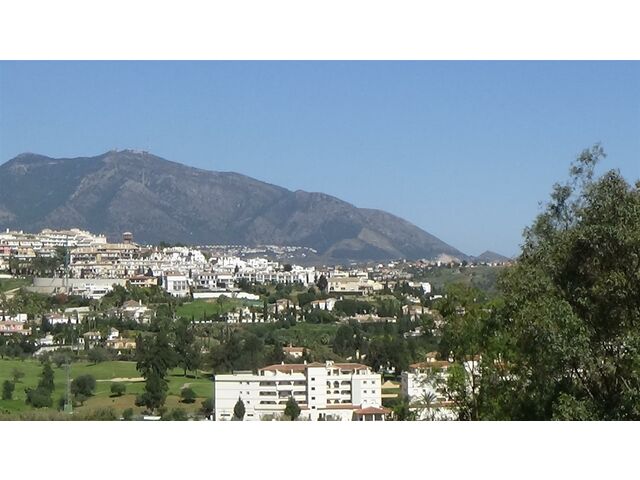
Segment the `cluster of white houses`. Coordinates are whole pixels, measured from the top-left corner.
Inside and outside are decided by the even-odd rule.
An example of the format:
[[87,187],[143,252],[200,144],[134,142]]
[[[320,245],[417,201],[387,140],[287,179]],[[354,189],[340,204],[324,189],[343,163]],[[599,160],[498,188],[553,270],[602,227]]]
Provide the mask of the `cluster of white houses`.
[[336,363],[328,361],[324,363],[280,364],[268,366],[259,370],[257,374],[250,372],[236,372],[232,374],[215,376],[215,398],[214,407],[216,420],[232,420],[236,403],[241,400],[245,408],[245,420],[273,420],[283,416],[288,400],[293,397],[300,408],[300,419],[306,420],[363,421],[383,421],[390,411],[382,407],[382,376],[372,372],[368,366],[357,363]]
[[[64,276],[61,271],[58,278],[36,279],[35,291],[54,293],[63,291],[91,298],[101,298],[115,285],[129,283],[143,286],[160,285],[175,297],[214,298],[221,295],[234,296],[241,292],[235,286],[243,280],[253,283],[277,283],[311,285],[323,274],[327,280],[327,292],[338,294],[367,294],[383,290],[385,285],[373,275],[373,269],[343,271],[332,267],[318,270],[314,267],[305,267],[298,265],[284,265],[266,258],[242,258],[231,255],[208,256],[197,248],[179,246],[163,248],[137,245],[133,240],[133,235],[129,232],[123,233],[120,243],[109,243],[104,235],[96,235],[86,231],[75,229],[57,231],[46,229],[38,233],[27,233],[20,231],[7,231],[0,233],[0,270],[8,268],[10,259],[29,260],[37,256],[48,257],[54,256],[58,247],[68,247],[68,263]],[[431,290],[429,284],[418,284],[427,294]]]

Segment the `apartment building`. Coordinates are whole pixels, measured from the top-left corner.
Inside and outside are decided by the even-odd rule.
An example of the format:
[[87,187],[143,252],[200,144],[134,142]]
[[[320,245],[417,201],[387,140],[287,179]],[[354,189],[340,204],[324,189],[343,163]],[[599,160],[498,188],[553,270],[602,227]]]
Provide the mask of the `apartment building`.
[[319,419],[340,421],[361,420],[383,420],[388,411],[382,408],[381,385],[381,375],[373,373],[368,366],[357,363],[336,363],[329,361],[324,363],[284,364],[277,364],[260,369],[257,374],[250,372],[238,372],[226,375],[215,375],[215,420],[232,420],[235,403],[241,398],[245,407],[245,420],[268,420],[283,415],[288,398],[293,397],[301,409],[300,419],[313,420]]
[[162,277],[163,287],[167,292],[173,296],[180,297],[184,297],[189,295],[190,291],[189,278],[185,275],[181,274],[178,272],[168,272]]

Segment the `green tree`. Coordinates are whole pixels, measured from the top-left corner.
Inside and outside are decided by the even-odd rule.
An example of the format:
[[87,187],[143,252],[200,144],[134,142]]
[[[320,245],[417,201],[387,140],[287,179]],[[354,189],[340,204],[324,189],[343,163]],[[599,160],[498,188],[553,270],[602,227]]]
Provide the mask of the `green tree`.
[[132,408],[128,408],[123,411],[122,417],[124,421],[130,421],[133,419],[133,415],[134,413]]
[[184,369],[184,376],[186,377],[188,371],[196,371],[201,365],[200,347],[197,343],[192,325],[187,321],[181,320],[177,322],[175,330],[175,342],[174,346],[177,359],[177,365]]
[[328,287],[328,282],[323,273],[318,279],[316,283],[316,286],[322,291],[320,292],[325,292]]
[[213,415],[213,411],[214,407],[213,398],[206,398],[201,404],[201,408],[200,410],[201,414],[208,418],[212,415]]
[[284,413],[291,421],[295,421],[299,416],[301,411],[299,406],[294,397],[292,395],[288,400],[285,407]]
[[94,376],[89,374],[85,374],[80,376],[73,379],[70,386],[70,390],[74,397],[81,398],[87,398],[93,395],[93,393],[96,387],[96,380]]
[[186,387],[181,390],[181,394],[180,395],[183,403],[194,403],[196,398],[196,394],[194,390],[192,388]]
[[88,360],[96,364],[109,360],[109,354],[107,350],[101,347],[96,347],[89,350],[87,354]]
[[136,398],[136,405],[145,406],[152,411],[158,409],[163,406],[166,399],[168,388],[168,384],[165,378],[168,370],[176,365],[177,359],[169,338],[165,329],[161,329],[157,334],[145,336],[139,335],[136,342],[136,367],[141,374],[145,379],[145,389],[143,393]]
[[496,316],[493,337],[500,341],[499,356],[483,359],[483,364],[504,366],[508,374],[500,375],[496,367],[483,378],[483,392],[491,399],[485,417],[529,420],[564,419],[617,420],[638,420],[640,416],[640,268],[640,180],[633,185],[628,184],[618,171],[609,171],[596,178],[593,167],[605,156],[601,147],[597,145],[583,152],[571,166],[569,182],[554,185],[550,203],[525,232],[523,249],[514,267],[509,268],[500,282],[505,304]]
[[244,419],[245,413],[245,406],[243,401],[239,398],[234,407],[234,413],[233,418],[237,420],[241,421]]
[[136,406],[144,406],[152,412],[161,408],[165,404],[168,389],[168,385],[165,379],[156,373],[154,372],[150,372],[146,379],[144,392],[136,398]]
[[52,393],[54,389],[54,372],[49,362],[46,362],[43,367],[40,380],[37,388],[41,389],[47,392]]
[[26,399],[26,404],[37,408],[52,407],[52,392],[40,387],[34,389],[30,388],[25,389]]
[[110,390],[113,395],[119,397],[123,395],[126,391],[126,383],[117,382],[116,383],[112,383]]
[[11,400],[13,397],[13,393],[15,389],[15,383],[10,381],[11,380],[5,380],[3,383],[2,396],[2,400]]
[[412,421],[416,419],[416,413],[410,409],[410,403],[408,399],[403,395],[393,406],[392,410],[393,412],[393,416],[396,421]]

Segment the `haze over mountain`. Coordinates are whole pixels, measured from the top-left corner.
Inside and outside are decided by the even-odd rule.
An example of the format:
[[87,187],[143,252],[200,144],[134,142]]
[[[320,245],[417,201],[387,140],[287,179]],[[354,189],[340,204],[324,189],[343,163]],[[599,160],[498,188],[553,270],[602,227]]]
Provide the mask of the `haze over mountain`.
[[473,259],[479,262],[496,263],[507,262],[512,261],[512,259],[510,258],[492,251],[487,250]]
[[317,261],[337,262],[394,259],[436,258],[445,255],[462,259],[470,257],[401,218],[379,210],[359,208],[327,194],[288,190],[237,173],[209,171],[190,167],[143,152],[125,150],[108,152],[99,156],[56,159],[30,153],[21,154],[0,166],[0,227],[38,231],[43,228],[83,228],[116,239],[125,231],[133,232],[135,240],[141,243],[176,242],[195,244],[291,245],[310,247],[318,251]]

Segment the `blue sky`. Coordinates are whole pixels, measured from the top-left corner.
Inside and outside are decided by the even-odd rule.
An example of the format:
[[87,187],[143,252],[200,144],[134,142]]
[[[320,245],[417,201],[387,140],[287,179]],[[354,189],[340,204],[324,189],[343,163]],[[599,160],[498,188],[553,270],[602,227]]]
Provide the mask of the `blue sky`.
[[629,181],[640,179],[640,62],[182,62],[0,62],[0,164],[27,150],[55,157],[96,155],[114,148],[141,148],[171,160],[210,170],[234,171],[295,190],[322,191],[362,207],[383,209],[405,218],[470,255],[489,249],[511,256],[518,252],[523,228],[531,222],[556,181],[565,180],[570,162],[582,149],[601,141],[608,155],[601,169],[618,168]]

